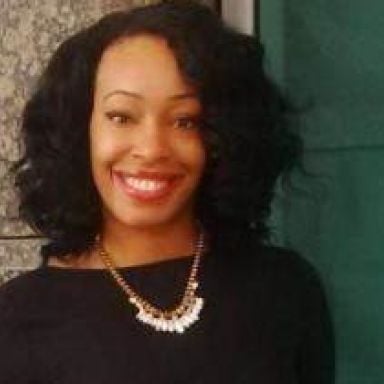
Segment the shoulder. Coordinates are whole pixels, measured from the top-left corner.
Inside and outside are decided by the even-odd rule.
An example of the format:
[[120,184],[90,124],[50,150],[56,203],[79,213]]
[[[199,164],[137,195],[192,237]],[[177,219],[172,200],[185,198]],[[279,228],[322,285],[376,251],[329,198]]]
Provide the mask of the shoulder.
[[253,280],[257,280],[261,282],[272,291],[282,292],[296,296],[300,301],[307,300],[306,296],[313,296],[316,290],[320,292],[323,290],[321,278],[319,273],[312,263],[294,250],[268,245],[255,244],[245,262],[243,267],[239,269],[239,274],[244,276],[245,272],[253,276]]
[[30,322],[26,321],[26,316],[33,302],[37,299],[39,287],[39,272],[32,271],[26,273],[7,282],[0,287],[0,369],[3,381],[7,383],[23,383],[28,381],[32,374],[32,369],[30,349],[30,344],[27,336],[30,329]]
[[273,245],[261,241],[256,231],[246,227],[232,226],[227,225],[220,227],[220,232],[215,233],[212,238],[214,243],[215,253],[221,254],[217,256],[234,271],[238,270],[240,272],[247,268],[250,272],[255,269],[261,269],[266,273],[271,272],[299,278],[300,277],[311,279],[318,275],[318,274],[311,262],[294,250]]
[[311,262],[296,251],[291,249],[279,247],[271,245],[255,244],[253,248],[253,252],[249,259],[249,263],[253,264],[262,269],[266,273],[270,272],[276,276],[280,276],[282,278],[295,280],[298,284],[303,284],[307,285],[311,280],[319,280],[319,273]]
[[44,284],[44,280],[42,277],[42,272],[39,268],[35,270],[26,272],[17,277],[12,279],[0,286],[0,323],[13,322],[18,318],[20,314],[27,312],[33,304],[34,305],[39,299],[40,295],[45,289]]
[[226,277],[236,283],[240,286],[245,285],[250,289],[250,285],[259,286],[263,286],[269,292],[277,290],[294,293],[296,297],[308,295],[314,295],[316,291],[322,293],[323,287],[319,273],[311,262],[294,250],[262,243],[256,233],[252,229],[235,227],[225,227],[220,233],[215,235],[215,256],[218,269],[222,270]]

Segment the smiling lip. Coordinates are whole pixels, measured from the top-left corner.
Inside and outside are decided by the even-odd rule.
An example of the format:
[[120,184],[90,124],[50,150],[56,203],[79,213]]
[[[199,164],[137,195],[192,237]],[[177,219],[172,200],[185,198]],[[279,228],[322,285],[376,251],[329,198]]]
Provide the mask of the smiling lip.
[[112,176],[114,183],[122,190],[124,194],[133,199],[145,202],[155,201],[166,197],[174,190],[182,175],[168,173],[152,172],[146,172],[146,171],[134,173],[130,173],[119,171],[113,171]]

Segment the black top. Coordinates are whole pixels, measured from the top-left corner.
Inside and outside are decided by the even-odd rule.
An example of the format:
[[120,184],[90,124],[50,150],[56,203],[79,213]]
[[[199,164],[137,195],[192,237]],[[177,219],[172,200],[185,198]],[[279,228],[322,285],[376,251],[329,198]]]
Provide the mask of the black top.
[[[150,384],[156,383],[215,384],[333,384],[333,339],[329,316],[321,285],[312,267],[298,255],[281,249],[256,245],[245,238],[225,246],[215,246],[203,257],[199,275],[200,285],[199,293],[206,301],[200,319],[182,334],[159,332],[137,321],[134,315],[136,311],[106,270],[70,269],[43,266],[8,282],[0,288],[0,384]],[[119,269],[137,292],[154,304],[164,308],[170,308],[180,300],[191,265],[192,256],[142,266],[128,267]]]

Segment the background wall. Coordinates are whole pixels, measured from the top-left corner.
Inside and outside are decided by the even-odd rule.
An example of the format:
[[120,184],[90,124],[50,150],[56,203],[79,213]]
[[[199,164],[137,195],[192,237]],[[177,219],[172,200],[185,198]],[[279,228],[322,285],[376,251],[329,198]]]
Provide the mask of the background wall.
[[[141,1],[115,0],[0,0],[0,7],[0,284],[6,280],[25,270],[36,267],[39,263],[38,250],[41,239],[36,239],[30,229],[20,222],[17,213],[17,203],[12,186],[12,179],[8,173],[9,167],[20,155],[19,131],[21,111],[27,96],[42,68],[47,62],[52,52],[59,43],[69,35],[96,20],[109,11],[158,2],[154,0]],[[202,0],[201,2],[213,6],[215,0]]]
[[382,41],[384,34],[384,2],[377,0],[363,2],[356,0],[310,0],[263,0],[261,4],[261,37],[267,47],[268,67],[273,76],[302,110],[296,119],[305,140],[304,166],[309,175],[298,173],[292,178],[291,186],[278,196],[275,203],[274,221],[276,242],[296,248],[315,265],[322,275],[327,290],[334,319],[336,333],[338,384],[384,384],[384,254],[384,74],[383,70],[384,48]]

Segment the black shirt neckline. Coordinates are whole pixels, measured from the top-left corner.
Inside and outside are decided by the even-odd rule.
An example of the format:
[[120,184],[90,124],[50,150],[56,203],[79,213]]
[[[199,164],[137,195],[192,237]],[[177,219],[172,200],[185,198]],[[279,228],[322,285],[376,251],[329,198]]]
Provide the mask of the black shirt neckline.
[[[186,255],[182,256],[178,256],[170,259],[163,259],[155,261],[149,263],[132,265],[131,266],[117,267],[116,270],[121,272],[138,271],[148,271],[166,268],[169,267],[176,267],[180,265],[189,264],[193,261],[194,255]],[[49,273],[60,274],[97,274],[104,273],[109,270],[106,268],[94,268],[66,267],[55,266],[44,264],[40,266],[41,271],[42,270]],[[201,258],[201,263],[208,256],[206,252]]]

